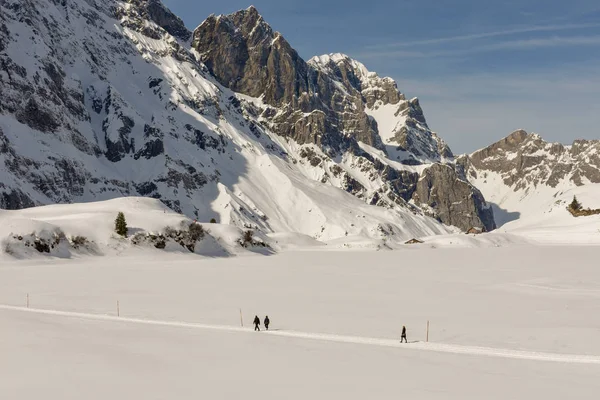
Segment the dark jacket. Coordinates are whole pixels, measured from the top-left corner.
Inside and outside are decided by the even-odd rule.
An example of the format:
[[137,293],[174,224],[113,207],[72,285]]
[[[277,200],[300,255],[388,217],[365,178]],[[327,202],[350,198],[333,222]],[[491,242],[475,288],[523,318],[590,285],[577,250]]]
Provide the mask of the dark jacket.
[[407,328],[403,327],[402,332],[402,336],[406,336],[406,329]]
[[270,320],[268,316],[266,318],[265,316],[264,325],[267,326],[270,324]]
[[258,316],[255,316],[254,320],[254,324],[256,325],[260,325],[260,318],[259,320]]

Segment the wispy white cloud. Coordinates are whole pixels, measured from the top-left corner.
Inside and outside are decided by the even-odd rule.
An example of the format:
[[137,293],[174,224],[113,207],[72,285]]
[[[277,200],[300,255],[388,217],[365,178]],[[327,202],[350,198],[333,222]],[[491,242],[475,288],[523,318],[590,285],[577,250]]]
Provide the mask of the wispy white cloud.
[[376,45],[368,46],[367,49],[395,48],[441,44],[453,42],[461,42],[489,38],[507,36],[526,33],[545,32],[553,32],[596,28],[600,27],[600,23],[585,23],[581,24],[572,24],[554,25],[536,26],[522,27],[499,31],[485,32],[465,35],[451,36],[405,42],[386,43]]
[[600,36],[586,36],[564,37],[559,37],[555,36],[550,38],[530,39],[509,41],[480,46],[475,48],[476,51],[490,51],[508,49],[526,49],[544,47],[571,46],[569,45],[577,46],[600,45]]
[[464,48],[449,50],[415,51],[398,50],[394,49],[375,51],[368,51],[354,54],[355,58],[362,59],[385,58],[432,58],[461,56],[480,53],[509,50],[520,50],[566,46],[596,46],[600,45],[600,36],[581,36],[563,37],[555,36],[546,38],[515,40],[492,43]]

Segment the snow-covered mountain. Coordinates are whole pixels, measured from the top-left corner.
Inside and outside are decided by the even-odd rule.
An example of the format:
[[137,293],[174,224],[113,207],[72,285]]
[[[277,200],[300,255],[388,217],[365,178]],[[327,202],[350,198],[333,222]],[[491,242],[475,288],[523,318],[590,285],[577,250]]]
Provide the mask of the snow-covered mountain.
[[429,129],[417,99],[407,100],[390,78],[380,78],[359,63],[341,54],[322,56],[305,63],[279,33],[273,31],[253,7],[227,16],[210,16],[193,33],[157,0],[3,0],[0,5],[0,208],[15,209],[47,204],[95,201],[127,196],[155,197],[174,210],[204,221],[214,218],[221,222],[268,232],[297,232],[323,240],[357,235],[400,239],[435,234],[473,227],[495,228],[492,212],[479,191],[456,172],[449,147]]
[[344,97],[359,98],[364,106],[364,112],[377,122],[378,133],[389,158],[407,165],[417,165],[449,160],[453,158],[452,152],[445,142],[429,129],[417,97],[407,101],[405,97],[398,89],[396,82],[388,77],[381,78],[374,72],[370,72],[363,64],[344,55],[338,53],[311,58],[309,65],[331,78],[342,90]]
[[490,146],[457,159],[458,167],[464,169],[465,175],[471,183],[478,187],[493,206],[496,219],[499,225],[519,219],[519,224],[511,223],[511,226],[539,223],[554,217],[559,213],[569,220],[574,219],[565,210],[566,205],[576,196],[581,199],[584,207],[600,208],[600,140],[577,140],[570,146],[544,141],[540,135],[521,130],[517,130],[505,138]]

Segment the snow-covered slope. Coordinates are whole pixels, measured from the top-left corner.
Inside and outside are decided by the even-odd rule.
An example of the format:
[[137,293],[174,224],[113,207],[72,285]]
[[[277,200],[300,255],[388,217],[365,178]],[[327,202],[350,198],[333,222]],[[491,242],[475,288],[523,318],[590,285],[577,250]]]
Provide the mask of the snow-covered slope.
[[[49,205],[18,210],[0,210],[0,257],[27,258],[46,255],[65,258],[77,257],[83,255],[109,255],[153,251],[165,251],[186,254],[193,253],[206,256],[231,256],[250,252],[266,254],[296,248],[320,248],[389,249],[398,248],[408,239],[417,235],[438,235],[456,231],[422,218],[399,214],[383,208],[370,206],[336,189],[330,196],[316,204],[307,196],[297,203],[306,208],[300,211],[311,215],[298,230],[287,229],[283,226],[277,232],[266,235],[259,230],[254,230],[253,243],[242,245],[241,239],[246,230],[235,225],[197,222],[175,212],[156,199],[137,197],[127,197],[97,202]],[[115,234],[115,218],[120,211],[124,213],[129,229],[126,239]],[[298,232],[317,228],[310,225],[313,220],[322,224],[322,230],[312,237]],[[191,226],[201,226],[204,232],[201,237],[191,238]],[[305,187],[307,194],[315,194],[315,187]],[[282,209],[272,212],[287,215]]]
[[[407,102],[392,79],[378,77],[358,62],[340,54],[321,56],[305,62],[279,32],[274,32],[253,6],[230,15],[208,17],[192,34],[192,47],[217,81],[235,91],[250,97],[242,104],[245,114],[257,116],[256,123],[265,131],[275,133],[278,138],[301,147],[289,153],[298,155],[313,167],[309,176],[339,187],[373,204],[385,207],[416,207],[446,224],[466,230],[474,226],[490,230],[495,227],[492,213],[480,192],[457,174],[453,167],[443,168],[452,154],[443,141],[430,131],[417,98]],[[450,218],[452,212],[461,218]]]
[[575,196],[579,199],[585,208],[600,209],[600,141],[577,140],[572,146],[545,142],[538,134],[530,134],[520,130],[492,145],[467,156],[461,156],[458,160],[470,182],[479,188],[493,207],[496,221],[502,230],[522,234],[544,241],[559,242],[598,243],[600,236],[600,218],[593,216],[575,218],[565,209]]
[[[305,94],[292,92],[289,99],[301,105],[269,104],[266,91],[245,95],[223,86],[203,62],[209,53],[200,51],[212,22],[234,28],[225,41],[240,35],[261,42],[266,36],[274,39],[265,45],[298,56],[278,33],[274,33],[253,8],[223,17],[210,17],[193,33],[157,0],[97,1],[7,0],[0,3],[0,87],[0,208],[17,209],[37,205],[105,200],[123,196],[144,196],[158,199],[175,211],[205,222],[213,218],[219,222],[266,233],[293,232],[323,240],[357,236],[383,240],[395,235],[401,239],[453,231],[439,221],[466,229],[472,226],[493,227],[493,218],[479,192],[449,169],[444,175],[431,172],[425,182],[418,178],[431,164],[415,167],[403,164],[443,161],[444,144],[430,135],[416,101],[406,102],[391,80],[377,78],[368,72],[363,95],[346,98],[334,106],[343,85],[329,72],[318,72],[299,58],[298,65],[319,79],[315,96],[330,97],[334,109],[323,127],[319,126],[322,104],[302,111]],[[405,112],[397,115],[398,121],[420,120],[409,136],[421,138],[427,146],[407,147],[397,160],[384,142],[394,133],[377,127],[393,124],[386,117],[371,117],[386,95]],[[460,208],[465,218],[450,220],[442,206]],[[230,47],[232,57],[242,57],[248,49]],[[319,140],[305,140],[298,132],[305,130]],[[295,85],[295,78],[279,82],[286,87]],[[346,58],[353,70],[364,68]],[[432,196],[432,181],[440,192]],[[281,65],[276,72],[282,76],[286,69]],[[345,124],[343,130],[331,121]],[[297,120],[284,119],[292,113]]]
[[[184,255],[194,253],[200,255],[215,257],[224,257],[251,252],[272,253],[274,249],[263,245],[271,241],[259,233],[255,234],[253,245],[242,246],[240,240],[244,232],[235,226],[218,224],[201,224],[173,211],[156,199],[136,197],[129,197],[97,202],[70,204],[61,204],[29,208],[22,210],[0,210],[0,257],[19,258],[30,258],[48,255],[61,258],[68,258],[93,255],[139,254],[164,251]],[[126,239],[115,234],[115,218],[120,211],[124,213],[128,227],[128,233]],[[191,227],[202,227],[203,233],[193,237],[189,234]]]

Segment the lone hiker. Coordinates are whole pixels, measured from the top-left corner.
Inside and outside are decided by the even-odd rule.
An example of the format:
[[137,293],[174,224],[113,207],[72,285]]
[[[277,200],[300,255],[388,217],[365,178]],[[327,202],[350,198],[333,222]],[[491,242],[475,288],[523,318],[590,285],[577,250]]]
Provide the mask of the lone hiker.
[[254,323],[255,327],[254,331],[260,331],[260,320],[258,316],[255,316],[253,323]]
[[267,330],[268,330],[270,322],[269,318],[267,315],[264,320],[264,325],[266,329]]
[[407,327],[403,326],[401,336],[401,344],[403,340],[407,343],[406,328]]

